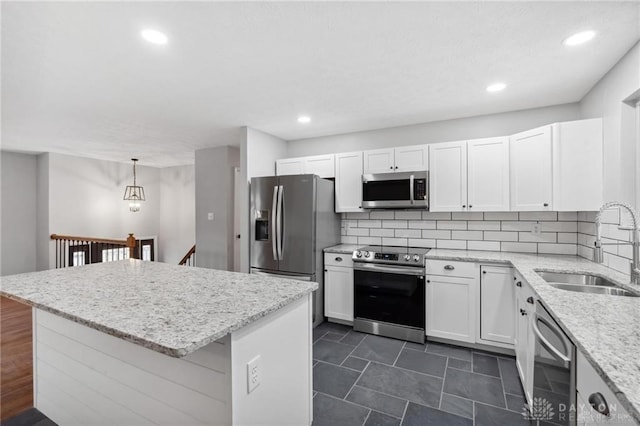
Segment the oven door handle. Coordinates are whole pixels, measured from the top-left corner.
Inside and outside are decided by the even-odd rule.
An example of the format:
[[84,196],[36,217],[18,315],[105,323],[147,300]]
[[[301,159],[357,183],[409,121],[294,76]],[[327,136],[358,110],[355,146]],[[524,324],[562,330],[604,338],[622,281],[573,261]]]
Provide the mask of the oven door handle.
[[366,264],[356,262],[354,265],[354,270],[373,272],[377,272],[398,274],[402,275],[423,276],[426,274],[423,268],[408,267],[388,266],[376,264]]
[[539,320],[550,329],[560,340],[564,344],[564,339],[553,326],[549,322],[542,318],[536,315],[532,324],[533,331],[543,347],[552,354],[555,358],[563,363],[563,367],[566,369],[570,368],[571,360],[568,356],[562,353],[549,342],[542,334],[537,324]]

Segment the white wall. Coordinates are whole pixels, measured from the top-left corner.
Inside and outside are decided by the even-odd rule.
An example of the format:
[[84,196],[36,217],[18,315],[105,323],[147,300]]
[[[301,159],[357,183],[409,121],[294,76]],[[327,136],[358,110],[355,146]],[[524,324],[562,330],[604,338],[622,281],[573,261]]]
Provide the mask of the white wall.
[[37,255],[36,254],[37,271],[45,270],[50,268],[49,238],[50,234],[49,229],[49,154],[45,153],[37,156],[37,166],[36,177],[37,183],[36,196],[37,200],[36,227],[36,238],[35,242]]
[[250,224],[249,207],[249,185],[252,177],[269,176],[275,175],[275,160],[287,157],[287,142],[274,136],[245,126],[242,136],[240,152],[241,172],[240,196],[241,204],[239,209],[241,228],[241,254],[240,271],[249,272],[249,261],[250,235],[249,228]]
[[26,272],[36,271],[36,223],[37,209],[36,178],[37,158],[33,155],[28,155],[10,152],[1,152],[0,180],[1,190],[0,229],[0,276]]
[[[226,146],[197,150],[195,154],[195,192],[196,208],[195,212],[196,228],[196,266],[226,270],[233,270],[233,240],[234,196],[233,189],[234,167],[238,167],[240,154],[238,148]],[[208,219],[208,213],[213,213],[213,220]]]
[[605,181],[604,190],[605,200],[618,200],[632,203],[636,202],[635,180],[636,174],[636,144],[634,107],[624,102],[638,96],[640,88],[640,43],[637,43],[590,91],[580,102],[580,109],[583,118],[603,117],[604,145],[604,173]]
[[503,136],[555,122],[576,120],[580,118],[580,109],[577,103],[479,116],[367,131],[322,137],[299,140],[289,141],[286,155],[278,158],[292,157],[383,148],[387,147],[412,145],[497,136]]
[[177,264],[186,253],[195,243],[195,167],[192,165],[160,168],[160,208],[158,245],[162,248],[157,260],[163,262]]

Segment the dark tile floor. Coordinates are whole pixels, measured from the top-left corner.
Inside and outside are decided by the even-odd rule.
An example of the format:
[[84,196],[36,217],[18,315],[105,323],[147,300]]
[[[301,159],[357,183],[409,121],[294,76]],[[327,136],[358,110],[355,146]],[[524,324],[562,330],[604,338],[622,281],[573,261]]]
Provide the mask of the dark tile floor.
[[31,408],[9,419],[2,421],[2,426],[58,426],[38,410],[34,408]]
[[429,342],[423,345],[354,332],[351,327],[326,322],[314,329],[313,359],[314,403],[314,426],[432,425],[445,426],[449,425],[504,426],[530,425],[522,415],[524,400],[514,358],[477,351],[461,347]]

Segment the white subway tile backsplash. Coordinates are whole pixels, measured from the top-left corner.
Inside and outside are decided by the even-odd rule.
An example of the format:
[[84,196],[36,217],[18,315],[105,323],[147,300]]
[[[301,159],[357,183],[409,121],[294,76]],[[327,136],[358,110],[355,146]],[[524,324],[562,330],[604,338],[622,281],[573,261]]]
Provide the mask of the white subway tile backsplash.
[[439,221],[441,220],[437,221],[437,229],[447,229],[466,230],[467,228],[467,222],[465,221]]
[[538,246],[538,253],[552,254],[575,255],[577,254],[577,246],[574,244],[559,244],[540,243]]
[[467,250],[477,250],[496,251],[500,251],[500,242],[494,241],[467,241]]
[[529,221],[503,221],[501,225],[502,231],[531,231],[533,226],[537,222]]
[[476,221],[480,221],[484,220],[484,217],[482,212],[453,212],[452,215],[452,220],[463,220]]
[[501,221],[469,221],[467,224],[467,230],[494,230],[499,231],[501,228]]
[[616,207],[617,208],[614,208],[608,209],[602,212],[601,221],[601,223],[612,224],[619,224],[620,222],[620,209]]
[[557,239],[557,234],[555,233],[543,232],[539,234],[534,234],[531,232],[518,232],[518,241],[525,242],[556,243]]
[[461,249],[463,250],[467,248],[467,243],[466,241],[456,240],[437,240],[436,242],[436,246],[437,248],[446,249]]
[[405,220],[383,220],[382,223],[382,227],[385,228],[407,228],[409,223]]
[[577,222],[541,222],[541,230],[544,232],[577,232]]
[[558,216],[557,212],[551,211],[546,211],[542,212],[519,212],[519,221],[558,221]]
[[447,212],[427,212],[423,211],[422,214],[422,219],[429,220],[450,220],[451,218],[451,213]]
[[363,219],[369,219],[369,212],[353,212],[351,213],[346,213],[347,220],[348,219],[356,219],[354,220]]
[[406,238],[384,238],[383,236],[382,240],[382,244],[388,246],[400,246],[407,247],[408,245],[408,239]]
[[593,248],[595,243],[595,236],[587,234],[579,233],[578,234],[578,244],[583,246],[587,246],[588,247]]
[[507,242],[501,242],[501,251],[518,252],[532,253],[536,253],[537,249],[537,243]]
[[558,212],[558,221],[577,221],[578,219],[578,213],[576,212]]
[[395,219],[414,220],[421,219],[421,211],[395,211]]
[[451,231],[447,230],[423,230],[422,233],[422,238],[435,239],[450,239],[451,237]]
[[379,229],[373,228],[375,229],[370,229],[370,236],[375,237],[394,237],[395,235],[394,229],[390,229],[380,228]]
[[609,238],[621,241],[630,241],[631,232],[630,231],[618,229],[619,225],[615,224],[603,224],[601,227],[603,235]]
[[432,239],[410,239],[412,238],[408,239],[408,243],[410,247],[417,247],[434,248],[436,245],[436,240]]
[[381,245],[382,243],[382,238],[380,237],[357,237],[358,239],[357,243],[363,245]]
[[484,240],[495,241],[518,241],[518,232],[493,231],[484,231]]
[[341,239],[341,243],[344,244],[358,244],[358,237],[352,236],[342,236]]
[[436,221],[425,220],[415,221],[412,220],[408,221],[408,227],[411,229],[436,229]]
[[518,219],[518,213],[516,212],[485,212],[484,215],[484,220],[497,220],[501,221],[504,220],[508,220],[517,221]]
[[483,236],[483,232],[481,231],[461,231],[453,230],[451,233],[451,239],[456,240],[482,240]]
[[596,219],[597,212],[578,212],[578,220],[581,221],[595,222],[595,217]]
[[578,222],[578,233],[584,234],[593,235],[595,236],[596,232],[596,228],[595,223],[591,222]]
[[583,245],[579,245],[577,246],[578,250],[578,254],[579,256],[587,259],[593,261],[594,255],[594,249],[589,247],[581,246]]
[[357,222],[357,226],[361,228],[379,228],[382,226],[380,220],[358,220]]
[[605,253],[604,256],[604,262],[608,267],[616,270],[622,273],[626,274],[630,274],[630,264],[628,259],[611,254]]
[[626,259],[631,260],[633,256],[632,250],[633,251],[632,247],[629,243],[629,245],[624,244],[626,245],[622,245],[618,246],[618,256],[626,258]]
[[557,242],[560,243],[568,243],[577,244],[577,233],[557,233]]
[[384,210],[378,210],[370,212],[370,218],[373,219],[393,219],[395,218],[394,211]]
[[360,228],[350,227],[352,228],[347,228],[347,235],[352,236],[369,236],[369,228]]
[[402,238],[421,238],[422,234],[421,236],[422,231],[419,229],[395,229],[395,237]]

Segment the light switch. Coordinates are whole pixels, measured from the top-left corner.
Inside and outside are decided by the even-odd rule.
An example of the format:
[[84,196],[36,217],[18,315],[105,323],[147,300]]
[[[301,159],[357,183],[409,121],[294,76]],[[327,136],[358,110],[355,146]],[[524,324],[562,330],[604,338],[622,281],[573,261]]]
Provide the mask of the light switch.
[[214,214],[213,212],[209,212],[208,215],[208,219],[209,221],[213,221],[214,219]]

